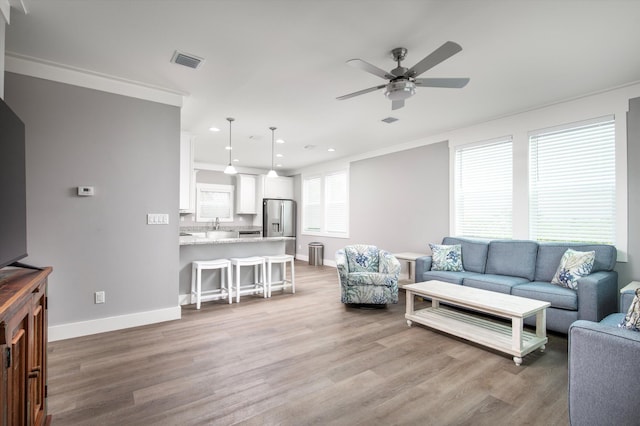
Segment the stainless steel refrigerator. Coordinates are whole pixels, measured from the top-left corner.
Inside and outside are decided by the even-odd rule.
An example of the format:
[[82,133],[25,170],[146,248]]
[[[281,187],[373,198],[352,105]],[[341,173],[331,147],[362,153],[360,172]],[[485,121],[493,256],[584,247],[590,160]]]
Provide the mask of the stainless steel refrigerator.
[[[296,204],[294,200],[282,199],[263,199],[263,237],[296,237]],[[296,239],[285,241],[285,253],[295,256],[296,244]]]

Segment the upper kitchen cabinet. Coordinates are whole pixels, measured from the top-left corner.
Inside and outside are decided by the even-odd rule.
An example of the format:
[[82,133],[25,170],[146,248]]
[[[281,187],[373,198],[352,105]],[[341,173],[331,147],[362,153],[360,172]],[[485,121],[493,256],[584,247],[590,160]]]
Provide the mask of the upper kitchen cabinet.
[[263,180],[263,198],[292,199],[294,196],[294,185],[293,178],[289,177],[276,177],[270,178],[265,176],[261,176]]
[[194,150],[193,138],[188,133],[181,133],[180,144],[180,195],[179,208],[181,212],[187,213],[191,213],[195,212],[195,172],[193,168]]
[[256,182],[257,176],[253,175],[238,174],[236,177],[236,214],[257,214]]

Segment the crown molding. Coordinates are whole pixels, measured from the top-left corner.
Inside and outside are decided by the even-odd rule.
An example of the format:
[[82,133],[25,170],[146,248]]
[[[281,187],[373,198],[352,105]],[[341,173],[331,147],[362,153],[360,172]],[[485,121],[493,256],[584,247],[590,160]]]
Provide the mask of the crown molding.
[[179,107],[183,106],[183,98],[187,94],[167,89],[103,74],[22,55],[7,51],[5,58],[5,71],[82,87],[121,95]]

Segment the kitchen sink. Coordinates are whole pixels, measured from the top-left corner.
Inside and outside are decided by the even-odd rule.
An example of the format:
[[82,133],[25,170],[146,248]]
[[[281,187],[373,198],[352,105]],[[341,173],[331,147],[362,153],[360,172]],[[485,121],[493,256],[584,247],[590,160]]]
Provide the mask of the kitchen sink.
[[216,230],[212,230],[214,231],[210,231],[206,232],[206,237],[210,239],[217,239],[234,238],[238,238],[238,231],[230,231]]

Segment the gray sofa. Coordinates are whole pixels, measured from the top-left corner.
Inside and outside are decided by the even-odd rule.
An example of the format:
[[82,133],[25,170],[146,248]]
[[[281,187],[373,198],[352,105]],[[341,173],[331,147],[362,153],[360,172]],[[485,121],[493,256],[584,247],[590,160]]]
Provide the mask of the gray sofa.
[[640,332],[617,327],[622,321],[633,299],[634,293],[631,289],[622,293],[620,299],[620,313],[611,314],[599,322],[579,320],[572,324],[569,331],[569,371],[568,380],[569,416],[571,425],[640,425],[640,412],[637,399],[638,381],[640,377],[640,364],[637,359],[640,352]]
[[[436,280],[545,301],[552,305],[547,310],[547,329],[563,333],[567,333],[571,324],[577,320],[599,321],[617,309],[618,276],[614,269],[617,253],[614,246],[604,245],[564,243],[542,243],[526,240],[485,240],[450,237],[444,237],[442,244],[449,245],[460,244],[462,249],[462,261],[464,272],[438,271],[431,271],[431,256],[426,256],[416,259],[415,270],[415,282]],[[595,251],[595,260],[591,274],[580,279],[577,291],[556,285],[550,283],[559,265],[562,256],[568,248],[580,251]],[[526,324],[535,325],[535,317],[524,320]]]

